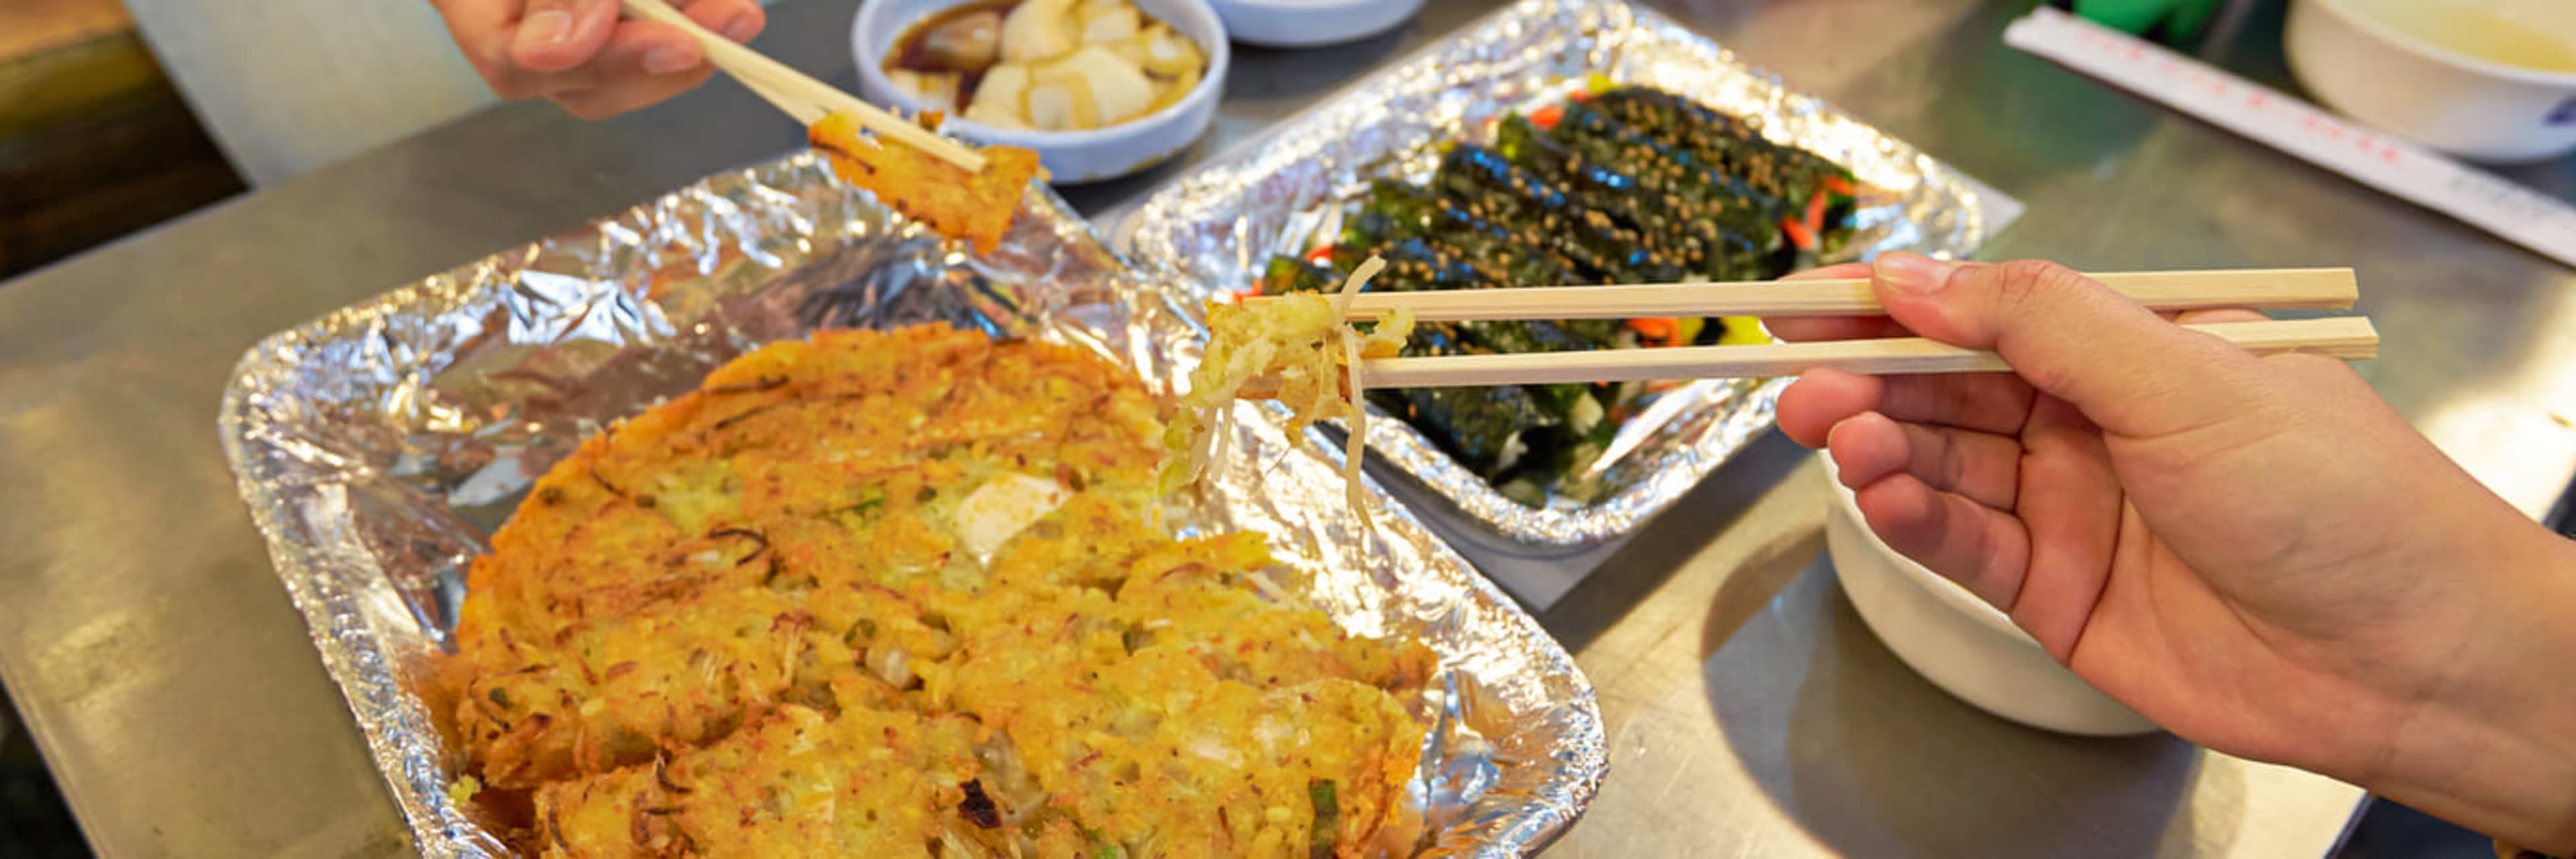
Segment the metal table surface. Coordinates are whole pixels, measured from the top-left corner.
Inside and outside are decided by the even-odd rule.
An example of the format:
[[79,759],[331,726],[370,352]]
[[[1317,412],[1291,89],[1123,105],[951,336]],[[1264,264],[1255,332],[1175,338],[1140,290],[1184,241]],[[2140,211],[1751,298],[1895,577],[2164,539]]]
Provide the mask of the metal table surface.
[[[240,505],[212,429],[217,395],[239,351],[260,337],[373,293],[799,145],[799,134],[746,94],[722,82],[654,110],[602,124],[576,123],[542,104],[508,105],[226,204],[0,288],[0,670],[93,844],[103,856],[340,856],[408,853],[407,834]],[[1693,494],[1544,617],[1594,677],[1613,736],[1614,773],[1590,815],[1554,852],[1564,855],[2317,855],[2335,840],[2358,793],[2326,780],[2204,753],[2169,737],[2081,741],[2021,729],[1971,711],[1906,671],[1862,627],[1819,558],[1825,485],[1800,453],[1774,435]],[[1666,8],[1801,88],[1827,97],[2030,204],[2033,214],[1988,246],[1986,257],[2044,256],[2087,267],[2355,265],[2392,358],[2368,368],[2375,385],[2473,471],[2535,515],[2553,502],[2576,466],[2574,317],[2563,299],[2576,274],[2470,230],[2004,49],[1995,36],[2013,10],[1969,0],[1695,0]],[[1397,34],[1307,53],[1240,49],[1218,127],[1190,157],[1217,151],[1483,12],[1478,4],[1439,2]],[[759,47],[850,84],[845,29],[854,0],[790,0]],[[2263,79],[2280,80],[2275,7],[2214,42],[2218,60]],[[1112,207],[1180,167],[1067,195],[1089,211]],[[2564,197],[2576,188],[2576,170],[2566,162],[2517,174]]]

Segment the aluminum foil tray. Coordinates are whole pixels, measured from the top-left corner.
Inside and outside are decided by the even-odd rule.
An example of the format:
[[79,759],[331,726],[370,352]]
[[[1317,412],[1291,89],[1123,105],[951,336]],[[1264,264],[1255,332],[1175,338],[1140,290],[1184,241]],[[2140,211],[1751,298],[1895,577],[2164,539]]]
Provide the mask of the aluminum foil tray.
[[[833,177],[819,159],[806,154],[709,179],[594,225],[482,260],[341,310],[259,343],[241,361],[223,402],[219,428],[243,495],[329,672],[339,684],[425,855],[504,856],[508,849],[445,793],[456,771],[413,684],[452,629],[469,561],[545,469],[599,427],[694,386],[711,367],[760,344],[826,327],[881,327],[935,321],[1088,346],[1166,391],[1196,361],[1201,337],[1177,288],[1123,264],[1051,192],[1036,191],[999,252],[972,256],[948,249]],[[1537,852],[1577,819],[1604,775],[1603,732],[1590,683],[1537,623],[1380,492],[1378,533],[1366,538],[1345,503],[1337,460],[1314,444],[1293,444],[1262,410],[1243,405],[1230,424],[1232,454],[1170,512],[1183,529],[1254,529],[1268,534],[1283,561],[1314,576],[1309,598],[1356,632],[1417,634],[1440,654],[1443,670],[1417,707],[1435,722],[1413,794],[1437,838],[1425,856],[1520,856]]]
[[[1858,231],[1845,256],[1859,260],[1890,249],[1963,259],[2020,207],[1933,159],[1814,98],[1798,94],[1714,44],[1662,16],[1612,0],[1523,0],[1349,88],[1157,191],[1122,222],[1116,243],[1136,258],[1173,266],[1210,300],[1246,288],[1274,254],[1297,254],[1338,232],[1340,218],[1380,175],[1425,180],[1436,164],[1439,141],[1489,139],[1494,120],[1562,97],[1591,74],[1675,92],[1758,124],[1766,136],[1842,163],[1872,188],[1856,216]],[[1414,427],[1392,418],[1368,422],[1369,448],[1485,526],[1519,542],[1558,546],[1584,545],[1631,533],[1771,426],[1775,400],[1786,380],[1704,380],[1665,394],[1627,423],[1588,477],[1604,488],[1590,504],[1555,495],[1542,508],[1516,504],[1452,459]]]

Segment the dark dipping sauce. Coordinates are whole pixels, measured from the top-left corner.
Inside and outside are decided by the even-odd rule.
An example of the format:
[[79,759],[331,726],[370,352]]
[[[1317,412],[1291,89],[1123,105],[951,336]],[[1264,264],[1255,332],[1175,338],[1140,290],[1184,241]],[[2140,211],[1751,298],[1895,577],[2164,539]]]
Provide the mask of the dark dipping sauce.
[[886,68],[925,73],[956,73],[961,75],[956,103],[962,110],[971,100],[986,71],[999,62],[1003,19],[1026,0],[984,0],[947,9],[926,17],[908,29],[896,44]]

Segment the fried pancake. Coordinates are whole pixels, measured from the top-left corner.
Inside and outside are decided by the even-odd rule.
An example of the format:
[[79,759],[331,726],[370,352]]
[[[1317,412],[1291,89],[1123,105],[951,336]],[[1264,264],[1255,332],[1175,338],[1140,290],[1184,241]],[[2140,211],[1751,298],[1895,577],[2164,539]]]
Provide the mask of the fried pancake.
[[1021,147],[989,146],[977,150],[986,159],[984,169],[971,173],[945,160],[910,146],[862,134],[854,116],[837,113],[825,116],[809,128],[809,144],[826,153],[835,172],[847,182],[873,191],[885,202],[949,238],[970,241],[981,253],[996,251],[1031,181],[1045,175],[1036,152]]
[[1258,535],[1236,534],[1177,541],[1155,525],[1162,431],[1151,396],[1120,368],[1079,349],[927,326],[887,332],[827,332],[751,352],[713,372],[703,387],[596,435],[550,471],[476,564],[444,678],[466,770],[495,804],[529,810],[515,842],[548,856],[1366,856],[1411,846],[1402,800],[1426,727],[1408,708],[1435,666],[1418,642],[1350,636],[1322,612],[1276,599],[1275,562]]

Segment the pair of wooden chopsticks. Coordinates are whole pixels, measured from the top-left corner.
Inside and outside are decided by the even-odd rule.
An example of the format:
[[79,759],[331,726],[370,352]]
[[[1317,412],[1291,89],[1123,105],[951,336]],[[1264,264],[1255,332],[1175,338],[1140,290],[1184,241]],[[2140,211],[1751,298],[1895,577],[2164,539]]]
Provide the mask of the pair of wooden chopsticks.
[[982,171],[986,161],[980,153],[841,91],[747,47],[704,29],[684,14],[660,0],[623,0],[622,7],[636,17],[677,27],[699,43],[710,61],[803,125],[810,126],[832,112],[852,113],[863,128],[929,153],[971,172]]
[[[1360,376],[1369,388],[1429,387],[1790,376],[1816,368],[1867,374],[1992,372],[2010,369],[1999,356],[1917,337],[1870,340],[1379,359],[1367,361]],[[1801,281],[1488,289],[1359,294],[1351,299],[1351,318],[1376,318],[1401,307],[1422,321],[1754,316],[1768,317],[1885,315],[1866,280],[1805,280]],[[2349,309],[2357,299],[2357,285],[2351,269],[2285,269],[2091,274],[2093,278],[2159,312],[2220,308]],[[2346,359],[2375,358],[2379,336],[2367,318],[2355,316],[2299,320],[2189,325],[2259,354],[2306,352]]]

